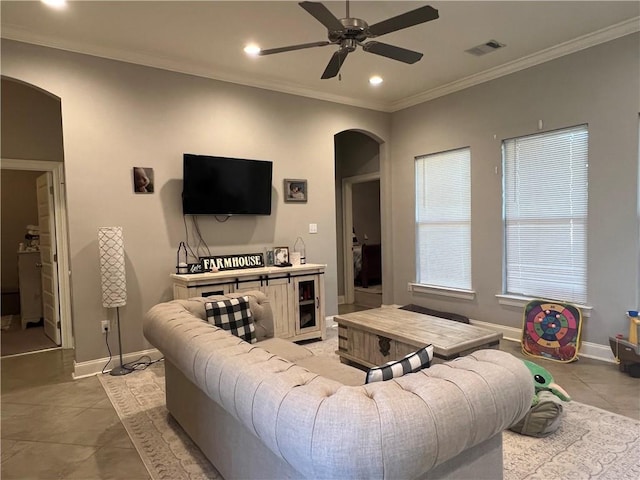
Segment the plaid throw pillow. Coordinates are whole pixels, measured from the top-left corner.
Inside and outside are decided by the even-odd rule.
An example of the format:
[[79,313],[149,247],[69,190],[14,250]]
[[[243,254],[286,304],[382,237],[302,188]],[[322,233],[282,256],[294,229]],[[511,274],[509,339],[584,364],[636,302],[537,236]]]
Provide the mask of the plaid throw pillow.
[[366,378],[366,383],[389,380],[403,376],[404,374],[416,372],[424,368],[429,368],[433,355],[433,346],[429,345],[409,354],[400,360],[389,362],[382,366],[369,369]]
[[215,302],[206,302],[205,305],[207,320],[214,325],[227,331],[249,343],[256,343],[255,328],[249,306],[249,298],[245,296],[232,299]]

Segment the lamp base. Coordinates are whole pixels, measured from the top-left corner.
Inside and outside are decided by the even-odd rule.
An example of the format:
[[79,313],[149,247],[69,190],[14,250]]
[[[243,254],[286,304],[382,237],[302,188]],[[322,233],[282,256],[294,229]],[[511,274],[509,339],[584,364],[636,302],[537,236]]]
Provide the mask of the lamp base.
[[122,366],[121,366],[113,368],[110,372],[110,376],[120,376],[128,374],[133,372],[134,370],[133,369],[129,369]]

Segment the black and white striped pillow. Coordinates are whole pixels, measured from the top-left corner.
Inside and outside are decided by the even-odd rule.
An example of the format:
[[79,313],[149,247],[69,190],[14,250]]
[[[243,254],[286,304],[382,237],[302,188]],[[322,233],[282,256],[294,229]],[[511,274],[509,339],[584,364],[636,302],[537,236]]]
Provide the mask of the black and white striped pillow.
[[251,311],[249,307],[249,300],[247,296],[214,302],[206,302],[205,305],[207,320],[214,325],[228,331],[234,335],[249,343],[256,343],[255,327],[253,321]]
[[428,345],[410,354],[399,360],[389,362],[382,366],[369,369],[367,374],[365,383],[369,383],[388,380],[400,377],[405,374],[416,372],[424,368],[428,368],[433,358],[433,345]]

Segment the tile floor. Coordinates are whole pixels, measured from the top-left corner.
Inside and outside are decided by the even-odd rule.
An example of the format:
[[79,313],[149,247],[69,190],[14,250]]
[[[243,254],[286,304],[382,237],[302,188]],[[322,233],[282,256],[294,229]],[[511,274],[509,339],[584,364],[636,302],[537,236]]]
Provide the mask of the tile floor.
[[72,380],[73,362],[73,350],[56,349],[30,354],[3,358],[0,362],[1,380],[1,457],[0,476],[3,480],[18,479],[77,479],[146,480],[150,477],[96,376],[76,380]]
[[[77,380],[72,379],[73,351],[59,349],[0,359],[1,385],[1,457],[0,476],[3,480],[18,479],[82,479],[141,480],[150,479],[148,474],[96,376]],[[536,361],[552,372],[556,381],[570,393],[575,400],[640,420],[640,380],[619,372],[616,365],[584,358],[577,362],[565,365],[543,360]],[[522,356],[516,342],[502,342],[501,348],[518,356]],[[358,306],[341,308],[341,313],[357,310]]]

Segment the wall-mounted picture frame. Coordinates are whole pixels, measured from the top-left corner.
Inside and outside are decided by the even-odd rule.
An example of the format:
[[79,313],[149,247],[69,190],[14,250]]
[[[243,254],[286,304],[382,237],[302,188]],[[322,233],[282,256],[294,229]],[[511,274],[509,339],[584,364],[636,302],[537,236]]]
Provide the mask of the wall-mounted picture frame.
[[145,167],[133,167],[133,186],[135,194],[146,194],[154,192],[154,175],[153,168]]
[[284,179],[284,198],[285,202],[290,203],[303,203],[307,202],[308,195],[307,184],[307,179]]
[[289,251],[288,247],[274,247],[273,251],[274,261],[274,265],[281,265],[289,263]]

